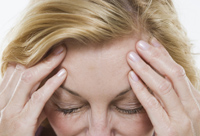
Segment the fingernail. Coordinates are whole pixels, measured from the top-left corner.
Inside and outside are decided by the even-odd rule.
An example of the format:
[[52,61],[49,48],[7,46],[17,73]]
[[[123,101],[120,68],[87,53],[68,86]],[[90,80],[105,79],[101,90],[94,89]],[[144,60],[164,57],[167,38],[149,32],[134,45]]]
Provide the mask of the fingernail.
[[152,45],[156,47],[162,46],[160,44],[156,38],[153,38],[151,41]]
[[134,62],[138,62],[136,61],[140,60],[140,58],[135,52],[130,52],[129,54],[129,58]]
[[135,81],[138,81],[139,79],[137,75],[132,71],[130,73],[131,78]]
[[66,71],[65,69],[61,69],[57,74],[58,77],[60,77],[64,75],[65,75]]
[[143,50],[148,50],[150,46],[149,44],[144,41],[139,41],[138,44],[139,48]]
[[25,69],[25,67],[21,64],[17,64],[16,67],[16,69],[20,70],[21,69]]
[[54,55],[58,55],[62,53],[64,49],[63,46],[58,46],[60,47],[56,47],[58,48],[54,50]]

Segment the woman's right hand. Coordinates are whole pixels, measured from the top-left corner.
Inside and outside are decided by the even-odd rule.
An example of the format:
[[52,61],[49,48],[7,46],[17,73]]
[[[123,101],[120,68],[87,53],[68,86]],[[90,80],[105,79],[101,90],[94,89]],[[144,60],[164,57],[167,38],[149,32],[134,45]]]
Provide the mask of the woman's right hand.
[[63,46],[59,46],[46,58],[38,64],[30,68],[26,68],[19,64],[15,66],[10,64],[7,69],[0,85],[0,136],[34,136],[37,129],[41,123],[46,117],[43,111],[43,108],[45,104],[54,92],[64,81],[66,79],[67,73],[65,69],[61,69],[58,73],[50,78],[46,82],[42,87],[38,89],[41,82],[43,80],[61,63],[65,56],[66,52],[65,48]]

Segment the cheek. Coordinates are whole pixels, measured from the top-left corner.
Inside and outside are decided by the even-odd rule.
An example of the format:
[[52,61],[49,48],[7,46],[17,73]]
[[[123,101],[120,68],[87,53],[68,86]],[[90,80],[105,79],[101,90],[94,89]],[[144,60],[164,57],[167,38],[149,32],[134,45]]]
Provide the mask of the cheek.
[[54,111],[50,108],[46,108],[45,106],[45,112],[49,122],[52,127],[57,135],[60,136],[76,135],[81,133],[83,130],[85,126],[83,118],[84,117],[78,114],[76,115],[65,115],[62,113],[58,111]]
[[146,113],[142,113],[144,114],[136,114],[132,116],[132,114],[130,117],[120,118],[116,119],[116,123],[114,123],[119,125],[116,125],[116,128],[120,134],[127,136],[133,135],[138,136],[152,136],[153,132],[153,127],[149,119],[149,118]]

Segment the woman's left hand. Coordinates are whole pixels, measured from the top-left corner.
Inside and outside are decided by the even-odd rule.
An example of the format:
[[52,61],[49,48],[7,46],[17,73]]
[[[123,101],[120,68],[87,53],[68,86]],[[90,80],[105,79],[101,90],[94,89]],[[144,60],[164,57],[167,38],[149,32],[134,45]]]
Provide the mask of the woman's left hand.
[[[200,136],[200,93],[194,87],[186,75],[185,71],[182,66],[176,63],[171,57],[165,48],[154,38],[151,42],[151,44],[141,41],[137,42],[136,47],[137,53],[131,51],[127,57],[129,63],[133,70],[129,74],[129,78],[130,84],[132,88],[138,99],[141,103],[145,109],[151,121],[157,136]],[[148,86],[152,91],[152,95],[150,91],[146,86]]]

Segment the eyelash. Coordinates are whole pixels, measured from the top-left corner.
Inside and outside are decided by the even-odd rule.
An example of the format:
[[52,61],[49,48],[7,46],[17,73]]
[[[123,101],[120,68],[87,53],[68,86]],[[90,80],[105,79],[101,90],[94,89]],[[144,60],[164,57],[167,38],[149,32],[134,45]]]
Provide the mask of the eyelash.
[[[131,109],[127,110],[128,109],[122,109],[116,106],[115,105],[115,109],[119,112],[125,114],[136,114],[140,113],[144,110],[143,106],[140,107],[135,109]],[[83,106],[82,107],[67,109],[63,109],[59,107],[58,108],[57,110],[60,112],[62,112],[64,115],[76,113],[80,111],[80,110]]]
[[119,112],[125,114],[136,114],[140,113],[144,110],[143,106],[140,107],[135,109],[131,109],[127,110],[128,109],[122,109],[116,106],[115,105],[115,109]]
[[65,115],[79,112],[80,110],[83,106],[81,107],[68,109],[63,109],[57,106],[59,108],[57,109],[60,113],[61,112]]

